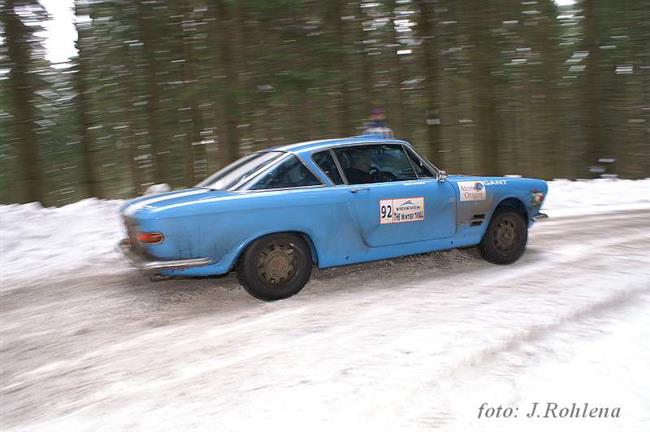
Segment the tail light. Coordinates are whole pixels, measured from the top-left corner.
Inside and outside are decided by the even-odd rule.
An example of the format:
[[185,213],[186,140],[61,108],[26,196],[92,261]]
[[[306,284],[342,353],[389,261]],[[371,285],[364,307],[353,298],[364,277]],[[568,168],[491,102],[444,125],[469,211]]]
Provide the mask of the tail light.
[[140,232],[137,236],[138,241],[147,244],[156,244],[164,242],[164,237],[162,233],[156,232]]

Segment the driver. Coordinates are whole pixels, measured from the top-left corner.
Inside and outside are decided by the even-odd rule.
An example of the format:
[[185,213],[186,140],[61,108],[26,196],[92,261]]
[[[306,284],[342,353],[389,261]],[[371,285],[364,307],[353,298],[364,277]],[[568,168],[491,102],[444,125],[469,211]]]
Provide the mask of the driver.
[[356,184],[373,183],[375,180],[369,172],[370,172],[372,161],[371,156],[368,151],[357,151],[348,153],[352,160],[350,168],[346,169],[345,172],[348,182],[352,184]]

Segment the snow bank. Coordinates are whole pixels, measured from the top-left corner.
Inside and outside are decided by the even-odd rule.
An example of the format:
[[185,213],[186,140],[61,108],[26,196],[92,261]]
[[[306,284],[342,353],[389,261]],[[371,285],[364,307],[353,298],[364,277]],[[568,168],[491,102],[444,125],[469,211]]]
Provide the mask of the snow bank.
[[543,211],[553,217],[571,216],[603,212],[627,210],[650,207],[650,178],[642,180],[601,179],[580,181],[556,180],[549,182],[548,197],[543,206]]
[[121,200],[108,201],[92,198],[58,208],[44,208],[38,203],[19,205],[0,205],[0,288],[4,290],[9,288],[14,281],[39,279],[74,270],[80,270],[87,266],[102,266],[113,267],[118,256],[114,249],[115,244],[124,236],[118,212]]
[[[95,199],[88,199],[59,208],[44,208],[34,203],[22,205],[0,205],[0,287],[4,290],[21,281],[53,277],[63,272],[78,271],[90,266],[95,273],[99,270],[114,271],[125,266],[119,263],[114,247],[124,234],[117,210],[123,201],[117,200],[108,201]],[[549,183],[549,194],[543,210],[552,217],[558,217],[637,208],[650,208],[650,180],[614,180],[579,181],[556,180]]]

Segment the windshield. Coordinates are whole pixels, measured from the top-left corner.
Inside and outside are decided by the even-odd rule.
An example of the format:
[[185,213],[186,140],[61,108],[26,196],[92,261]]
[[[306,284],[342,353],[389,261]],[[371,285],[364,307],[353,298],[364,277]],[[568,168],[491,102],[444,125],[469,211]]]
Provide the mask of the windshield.
[[284,155],[283,152],[272,151],[270,152],[255,153],[236,161],[222,169],[197,185],[197,187],[203,187],[215,190],[226,190],[235,189],[244,182],[249,179],[261,169]]

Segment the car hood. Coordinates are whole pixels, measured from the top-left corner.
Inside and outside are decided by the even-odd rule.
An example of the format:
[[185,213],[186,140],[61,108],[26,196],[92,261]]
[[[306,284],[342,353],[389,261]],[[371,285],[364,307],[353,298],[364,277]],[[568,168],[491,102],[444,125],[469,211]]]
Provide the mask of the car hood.
[[181,190],[152,195],[144,196],[127,201],[120,209],[121,213],[126,216],[132,216],[139,212],[154,212],[179,205],[227,196],[233,194],[231,192],[218,190],[212,190],[205,188],[190,188]]
[[459,174],[448,175],[447,180],[454,183],[471,181],[482,182],[487,186],[491,186],[502,185],[500,186],[519,184],[525,184],[533,182],[539,182],[544,183],[544,180],[515,176],[502,177],[498,176],[479,176]]

